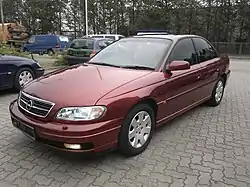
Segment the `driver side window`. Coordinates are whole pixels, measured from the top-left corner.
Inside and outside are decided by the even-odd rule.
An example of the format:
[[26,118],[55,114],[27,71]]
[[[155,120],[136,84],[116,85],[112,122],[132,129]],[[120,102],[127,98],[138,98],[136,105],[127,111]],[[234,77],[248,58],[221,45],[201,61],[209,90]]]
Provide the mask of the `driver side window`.
[[171,61],[169,62],[176,61],[186,61],[190,63],[190,65],[194,65],[198,63],[197,62],[195,52],[194,46],[192,41],[191,38],[186,38],[181,40],[175,45],[174,49],[173,49],[169,59]]

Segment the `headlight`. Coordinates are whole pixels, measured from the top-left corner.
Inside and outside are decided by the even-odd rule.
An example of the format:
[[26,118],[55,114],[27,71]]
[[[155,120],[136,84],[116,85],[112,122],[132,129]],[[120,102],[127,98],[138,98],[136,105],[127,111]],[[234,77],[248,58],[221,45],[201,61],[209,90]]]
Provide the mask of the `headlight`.
[[106,107],[102,106],[92,106],[90,107],[74,107],[62,108],[57,114],[56,118],[61,120],[78,121],[85,121],[97,119],[101,117],[106,111]]
[[37,66],[41,68],[42,67],[38,61],[36,61],[36,64],[39,65]]

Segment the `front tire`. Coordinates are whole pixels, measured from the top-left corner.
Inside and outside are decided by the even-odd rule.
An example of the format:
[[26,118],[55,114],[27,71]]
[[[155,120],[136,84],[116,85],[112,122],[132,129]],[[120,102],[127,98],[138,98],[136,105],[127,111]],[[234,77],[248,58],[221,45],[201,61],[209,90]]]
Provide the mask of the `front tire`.
[[225,80],[223,78],[219,78],[219,79],[214,87],[211,98],[208,102],[208,105],[213,106],[214,106],[214,107],[219,105],[220,104],[222,99],[224,95],[225,84]]
[[16,91],[20,91],[22,88],[24,86],[30,82],[34,80],[35,76],[33,71],[30,68],[26,67],[24,68],[20,68],[17,72],[15,76],[14,83],[14,87]]
[[155,114],[152,108],[147,104],[138,104],[131,110],[125,118],[124,122],[122,126],[118,141],[118,148],[121,154],[128,157],[135,156],[142,153],[147,147],[150,142],[152,138],[153,133],[155,129],[155,125],[156,123],[155,118]]

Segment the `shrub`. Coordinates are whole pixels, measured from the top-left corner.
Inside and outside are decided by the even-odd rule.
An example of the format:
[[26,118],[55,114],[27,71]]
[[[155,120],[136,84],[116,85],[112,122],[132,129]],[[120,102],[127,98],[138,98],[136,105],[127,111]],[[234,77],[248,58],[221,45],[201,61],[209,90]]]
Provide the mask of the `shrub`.
[[21,51],[19,51],[14,48],[12,48],[3,46],[1,47],[0,48],[0,54],[5,55],[19,56],[22,57],[31,58],[31,54],[30,56],[29,53],[19,52]]
[[67,64],[67,59],[65,54],[61,55],[59,55],[55,57],[55,60],[54,65],[57,66],[66,66]]

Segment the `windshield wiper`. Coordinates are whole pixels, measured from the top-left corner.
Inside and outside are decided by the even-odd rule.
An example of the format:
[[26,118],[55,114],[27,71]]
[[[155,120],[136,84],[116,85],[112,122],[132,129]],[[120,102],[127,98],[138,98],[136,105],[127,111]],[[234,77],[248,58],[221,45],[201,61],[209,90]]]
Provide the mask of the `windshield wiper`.
[[156,69],[151,67],[145,66],[132,65],[129,65],[125,66],[120,66],[123,68],[135,69],[144,70],[154,70]]
[[88,62],[85,64],[89,64],[100,65],[106,66],[115,67],[121,68],[122,67],[117,65],[111,64],[100,62]]

